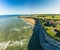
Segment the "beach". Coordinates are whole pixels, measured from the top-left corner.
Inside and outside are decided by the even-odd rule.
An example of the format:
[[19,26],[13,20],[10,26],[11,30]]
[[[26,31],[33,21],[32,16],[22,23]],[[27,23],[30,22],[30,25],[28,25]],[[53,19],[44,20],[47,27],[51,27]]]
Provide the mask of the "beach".
[[32,18],[22,18],[23,20],[34,26],[35,24],[35,20]]

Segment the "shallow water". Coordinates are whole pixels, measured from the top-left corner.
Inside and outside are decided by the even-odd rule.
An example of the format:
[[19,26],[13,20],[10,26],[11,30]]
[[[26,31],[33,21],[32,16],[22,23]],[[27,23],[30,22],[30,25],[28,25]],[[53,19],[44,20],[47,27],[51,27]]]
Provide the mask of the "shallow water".
[[[29,23],[28,25],[26,21],[25,23],[25,21],[21,19],[16,16],[14,17],[0,17],[0,43],[5,42],[5,41],[8,42],[9,40],[12,41],[20,41],[24,39],[28,39],[27,42],[28,42],[30,37],[32,33],[32,27]],[[27,35],[27,36],[26,37],[26,35]]]

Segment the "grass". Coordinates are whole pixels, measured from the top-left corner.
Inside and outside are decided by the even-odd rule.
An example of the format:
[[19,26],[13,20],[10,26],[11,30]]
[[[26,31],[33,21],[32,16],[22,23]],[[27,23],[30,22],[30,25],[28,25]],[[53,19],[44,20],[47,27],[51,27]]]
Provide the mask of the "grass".
[[51,16],[47,16],[45,17],[41,17],[49,20],[60,20],[60,16],[55,16],[55,18],[54,18]]
[[57,34],[51,30],[47,30],[48,35],[49,35],[53,38],[59,41],[60,41],[60,37],[56,37],[55,35]]
[[47,32],[50,36],[54,37],[56,33],[51,30],[47,30]]
[[[60,28],[56,27],[56,28],[52,26],[47,26],[43,25],[46,23],[41,20],[39,21],[43,24],[42,25],[46,31],[48,35],[49,35],[55,39],[58,39],[56,40],[60,41],[60,37],[56,37],[55,34],[56,36],[56,31],[55,33],[54,28],[58,30],[59,32],[60,30]],[[51,16],[47,16],[45,17],[41,17],[48,20],[54,20],[55,22],[55,20],[59,23],[60,21],[60,16],[54,16],[54,18]],[[59,24],[57,24],[56,25],[56,26],[60,26]]]
[[56,28],[56,30],[60,32],[60,28]]

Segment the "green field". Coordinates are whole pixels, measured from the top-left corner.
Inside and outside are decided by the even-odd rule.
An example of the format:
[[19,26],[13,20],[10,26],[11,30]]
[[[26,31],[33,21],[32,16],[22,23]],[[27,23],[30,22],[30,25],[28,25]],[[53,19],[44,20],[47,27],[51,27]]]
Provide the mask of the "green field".
[[52,16],[40,16],[40,19],[39,19],[42,24],[42,25],[46,31],[48,35],[57,40],[60,41],[60,16],[58,15],[54,16],[50,15]]

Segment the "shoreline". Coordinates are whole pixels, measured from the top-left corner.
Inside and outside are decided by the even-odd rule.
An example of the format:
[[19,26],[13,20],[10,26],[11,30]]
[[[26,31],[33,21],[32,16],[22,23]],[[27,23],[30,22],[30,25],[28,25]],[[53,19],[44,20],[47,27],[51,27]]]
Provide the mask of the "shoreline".
[[21,18],[22,20],[33,26],[35,25],[35,20],[30,18]]

